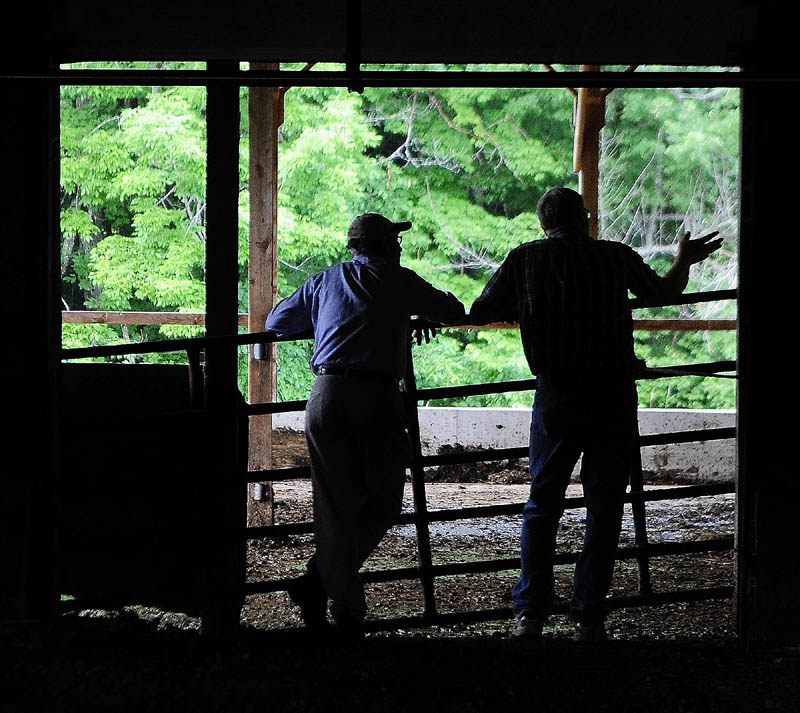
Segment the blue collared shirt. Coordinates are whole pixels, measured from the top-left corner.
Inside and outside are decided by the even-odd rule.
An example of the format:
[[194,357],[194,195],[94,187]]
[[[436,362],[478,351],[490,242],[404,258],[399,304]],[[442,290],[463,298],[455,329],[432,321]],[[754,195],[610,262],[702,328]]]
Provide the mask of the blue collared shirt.
[[266,321],[266,329],[283,338],[314,336],[315,344],[311,365],[314,370],[322,366],[362,369],[402,378],[406,368],[409,317],[416,315],[440,324],[457,324],[465,319],[464,305],[451,293],[439,290],[408,268],[357,254],[351,261],[338,264],[313,276],[293,294],[276,305]]

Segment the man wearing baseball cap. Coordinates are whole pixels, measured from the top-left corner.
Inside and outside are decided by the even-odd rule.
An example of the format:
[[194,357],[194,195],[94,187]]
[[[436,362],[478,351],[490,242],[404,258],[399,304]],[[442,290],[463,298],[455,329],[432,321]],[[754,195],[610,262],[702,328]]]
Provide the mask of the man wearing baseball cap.
[[307,404],[305,424],[313,487],[315,550],[305,573],[289,591],[292,600],[299,605],[306,625],[317,630],[327,628],[326,606],[330,598],[330,612],[336,629],[346,635],[360,636],[367,610],[359,570],[400,512],[410,445],[398,386],[406,371],[410,316],[417,315],[433,323],[452,324],[463,322],[466,311],[455,295],[440,290],[400,264],[402,232],[411,228],[411,222],[393,222],[376,212],[358,216],[349,227],[347,245],[353,257],[313,276],[293,294],[278,304],[267,318],[266,329],[283,338],[314,336],[315,344],[310,366],[317,376]]

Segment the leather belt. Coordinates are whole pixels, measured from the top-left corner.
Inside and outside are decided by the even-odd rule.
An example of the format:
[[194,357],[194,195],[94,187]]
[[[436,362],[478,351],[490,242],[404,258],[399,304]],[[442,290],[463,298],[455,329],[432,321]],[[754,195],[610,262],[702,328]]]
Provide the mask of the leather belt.
[[315,374],[319,376],[324,375],[334,375],[385,382],[397,384],[399,379],[388,374],[367,370],[346,368],[342,367],[320,366],[315,369]]

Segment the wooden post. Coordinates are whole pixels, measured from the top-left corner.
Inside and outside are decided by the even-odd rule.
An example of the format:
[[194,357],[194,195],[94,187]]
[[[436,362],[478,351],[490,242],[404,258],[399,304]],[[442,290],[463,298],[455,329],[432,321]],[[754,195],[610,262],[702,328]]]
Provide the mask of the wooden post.
[[[3,194],[15,208],[7,214],[3,229],[7,242],[0,261],[4,332],[7,338],[0,359],[6,379],[4,386],[3,466],[0,502],[0,618],[51,620],[58,612],[58,493],[61,486],[59,457],[60,415],[59,401],[61,332],[60,324],[59,131],[59,86],[34,82],[4,83],[4,100],[8,107],[25,107],[25,111],[6,110],[0,118],[0,147],[4,161]],[[47,60],[31,64],[33,71],[51,72],[54,68]],[[25,300],[25,310],[17,308],[22,295]]]
[[[249,90],[249,187],[250,193],[249,284],[248,332],[263,331],[265,320],[277,300],[277,211],[278,189],[278,129],[283,120],[283,92],[277,88],[252,86]],[[253,403],[274,401],[277,393],[276,344],[257,345],[260,353],[251,348],[248,363],[248,402]],[[249,470],[263,470],[272,466],[272,414],[250,417]],[[271,483],[251,484],[247,499],[247,526],[258,526],[273,524],[273,495]],[[279,69],[279,64],[251,64],[252,69],[270,70]]]
[[[585,87],[577,89],[575,116],[574,169],[579,175],[579,192],[583,197],[584,203],[590,214],[590,234],[597,239],[599,227],[598,219],[599,203],[599,176],[600,132],[604,125],[605,117],[605,91],[599,88]],[[581,71],[599,71],[599,65],[581,65]]]
[[[796,242],[789,239],[777,243],[777,236],[789,236],[787,216],[794,202],[797,188],[795,168],[800,160],[800,148],[792,138],[791,128],[776,122],[776,109],[795,85],[787,84],[746,86],[742,91],[741,166],[741,208],[739,254],[738,345],[737,483],[736,592],[738,633],[746,639],[774,644],[800,643],[800,609],[797,605],[800,587],[800,535],[797,528],[800,494],[794,448],[797,432],[794,420],[775,411],[776,400],[794,404],[795,383],[780,376],[777,353],[785,333],[785,306],[796,304]],[[786,54],[791,30],[778,14],[764,14],[762,47],[769,48],[749,70],[765,72],[792,65]]]
[[[246,461],[242,453],[242,429],[235,409],[241,398],[238,389],[238,348],[233,344],[210,347],[206,350],[205,398],[208,415],[206,445],[206,469],[199,475],[205,526],[198,535],[204,554],[204,597],[201,621],[203,636],[227,638],[237,631],[243,598],[245,571],[245,532],[244,470]],[[236,335],[238,327],[239,278],[238,249],[239,135],[239,88],[234,84],[210,85],[207,90],[207,152],[206,331],[208,336]],[[238,70],[238,61],[208,62],[208,72]]]

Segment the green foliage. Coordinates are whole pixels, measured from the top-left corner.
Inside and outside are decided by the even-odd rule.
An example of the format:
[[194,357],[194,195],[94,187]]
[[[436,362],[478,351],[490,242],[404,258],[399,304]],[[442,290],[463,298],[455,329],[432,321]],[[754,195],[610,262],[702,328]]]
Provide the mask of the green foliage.
[[[573,99],[562,89],[422,88],[366,89],[362,95],[335,88],[294,87],[285,94],[285,120],[279,132],[279,296],[286,297],[310,275],[350,256],[345,247],[346,227],[356,214],[373,210],[414,224],[403,241],[403,263],[440,287],[454,292],[468,307],[509,250],[526,241],[543,237],[534,210],[539,197],[553,185],[578,186],[572,170]],[[62,278],[64,303],[71,309],[205,311],[205,90],[197,87],[64,87],[62,91]],[[692,273],[690,290],[735,287],[738,156],[738,91],[714,89],[628,90],[609,93],[603,141],[601,228],[604,237],[631,243],[662,273],[669,267],[679,234],[720,229],[726,237],[725,249]],[[420,387],[521,379],[529,376],[516,331],[464,330],[443,330],[432,344],[413,348]],[[653,366],[735,358],[735,341],[730,333],[686,334],[636,333],[636,353]],[[640,383],[640,399],[643,406],[734,407],[735,391],[732,381],[686,378]],[[202,335],[202,328],[64,325],[64,346]],[[304,399],[310,387],[311,342],[279,344],[279,391],[281,399]],[[239,211],[240,309],[246,312],[249,208],[246,89],[242,90]],[[635,316],[734,317],[732,304],[642,311]],[[529,405],[530,392],[461,399],[459,405]],[[246,392],[246,353],[240,350],[240,387]],[[178,353],[147,358],[162,361],[180,360]]]
[[369,210],[369,196],[380,179],[380,172],[367,153],[378,141],[377,133],[361,118],[361,97],[339,89],[312,88],[308,90],[291,90],[285,95],[286,119],[280,131],[279,222],[281,273],[279,283],[280,295],[284,296],[302,283],[309,275],[348,257],[343,237],[351,220],[358,214]]
[[[446,329],[430,344],[415,345],[413,350],[418,388],[519,380],[531,378],[522,350],[518,330],[479,330],[467,332],[462,330]],[[506,406],[531,405],[531,391],[465,397],[457,400],[434,400],[429,405],[491,406],[497,407]]]
[[[569,158],[571,150],[570,101],[566,92],[546,90],[448,89],[365,89],[366,114],[383,136],[376,156],[385,174],[385,191],[375,196],[398,206],[397,217],[414,221],[414,230],[404,242],[406,251],[427,256],[437,251],[457,269],[478,270],[494,267],[512,247],[530,239],[535,225],[535,205],[542,193],[554,185],[570,181]],[[566,121],[553,119],[560,112]]]
[[278,356],[278,385],[279,397],[282,401],[306,399],[313,384],[314,377],[309,367],[312,355],[313,342],[306,340],[301,341],[279,343],[277,348]]
[[204,244],[205,126],[202,115],[204,96],[197,88],[159,87],[150,88],[64,87],[62,94],[62,213],[64,281],[80,289],[65,296],[69,308],[123,310],[148,309],[168,311],[204,310]]

